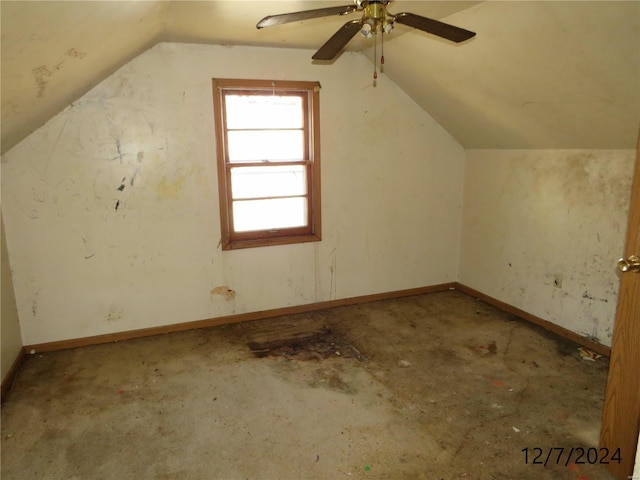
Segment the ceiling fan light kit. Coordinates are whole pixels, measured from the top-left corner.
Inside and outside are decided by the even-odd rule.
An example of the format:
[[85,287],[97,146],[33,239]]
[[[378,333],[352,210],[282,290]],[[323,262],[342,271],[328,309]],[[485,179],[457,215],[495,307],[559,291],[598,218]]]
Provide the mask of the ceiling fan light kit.
[[[259,29],[271,26],[311,19],[337,15],[344,16],[356,11],[362,11],[362,17],[358,20],[351,20],[346,23],[311,57],[315,60],[333,60],[358,31],[364,38],[374,38],[379,32],[384,43],[384,34],[390,34],[394,29],[394,23],[399,23],[440,37],[456,43],[462,42],[474,37],[476,33],[449,24],[408,12],[403,12],[394,15],[387,11],[387,6],[391,0],[354,0],[354,5],[348,5],[266,16],[255,25]],[[384,55],[382,55],[380,64],[384,64]],[[375,79],[378,73],[374,72]]]

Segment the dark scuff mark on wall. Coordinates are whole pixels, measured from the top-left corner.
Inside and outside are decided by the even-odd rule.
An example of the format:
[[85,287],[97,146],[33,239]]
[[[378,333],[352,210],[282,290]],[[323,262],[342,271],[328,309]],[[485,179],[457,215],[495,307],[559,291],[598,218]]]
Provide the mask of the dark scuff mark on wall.
[[595,297],[589,294],[588,291],[585,291],[582,296],[582,298],[588,299],[591,300],[600,301],[606,303],[608,302],[608,299],[598,298]]
[[125,189],[125,185],[126,175],[121,181],[121,183],[119,187],[116,189],[119,191],[123,191]]
[[120,139],[116,137],[115,141],[117,149],[118,156],[120,160],[121,165],[123,161],[123,155],[121,151]]
[[115,206],[115,210],[117,211],[119,207],[120,203],[119,199],[118,201],[117,199]]

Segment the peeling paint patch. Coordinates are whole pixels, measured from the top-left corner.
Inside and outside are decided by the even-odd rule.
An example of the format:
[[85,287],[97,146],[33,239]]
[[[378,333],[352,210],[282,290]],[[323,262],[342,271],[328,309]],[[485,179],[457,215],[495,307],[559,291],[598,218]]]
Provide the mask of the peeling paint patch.
[[159,196],[166,199],[177,199],[179,195],[179,192],[186,177],[182,176],[170,183],[164,176],[156,187],[156,191]]
[[219,286],[214,288],[210,291],[210,296],[217,295],[221,295],[224,299],[228,301],[234,299],[236,294],[237,293],[233,290],[228,288],[228,286],[224,285],[223,286]]

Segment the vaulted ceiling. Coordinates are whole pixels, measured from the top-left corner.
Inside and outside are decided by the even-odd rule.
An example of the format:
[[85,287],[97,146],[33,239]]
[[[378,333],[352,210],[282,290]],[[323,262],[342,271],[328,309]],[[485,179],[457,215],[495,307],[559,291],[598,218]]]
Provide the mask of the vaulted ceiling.
[[[430,17],[477,32],[477,37],[461,44],[452,44],[431,35],[400,25],[385,40],[385,73],[466,148],[582,148],[587,149],[634,148],[640,124],[640,1],[393,1],[388,8],[393,13],[407,11]],[[261,17],[271,14],[349,4],[351,0],[333,1],[141,1],[1,1],[1,74],[2,152],[6,151],[132,58],[161,41],[297,48],[310,49],[309,58],[347,20],[358,18],[360,13],[300,22],[257,30],[254,25]],[[358,36],[347,45],[373,60],[372,42]]]

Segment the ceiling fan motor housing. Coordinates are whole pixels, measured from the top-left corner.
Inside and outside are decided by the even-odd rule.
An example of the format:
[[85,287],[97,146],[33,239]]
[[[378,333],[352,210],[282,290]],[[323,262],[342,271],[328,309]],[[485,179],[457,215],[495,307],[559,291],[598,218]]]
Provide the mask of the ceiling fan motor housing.
[[390,33],[393,29],[393,22],[392,17],[387,19],[388,13],[386,10],[387,1],[368,1],[360,2],[359,4],[363,9],[362,24],[363,24],[361,32],[364,37],[368,38],[372,38],[379,30],[384,33]]
[[380,21],[384,19],[386,11],[385,6],[382,2],[369,2],[364,9],[364,15],[366,19],[372,19],[376,21]]

